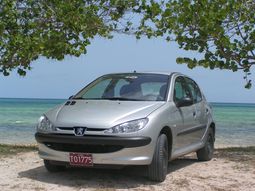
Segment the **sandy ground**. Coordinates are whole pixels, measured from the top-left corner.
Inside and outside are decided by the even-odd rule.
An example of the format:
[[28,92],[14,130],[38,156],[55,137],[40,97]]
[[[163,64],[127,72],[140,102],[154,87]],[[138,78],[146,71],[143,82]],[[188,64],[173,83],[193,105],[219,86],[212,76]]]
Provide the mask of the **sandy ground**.
[[194,155],[184,157],[176,160],[169,163],[169,172],[166,179],[163,183],[157,183],[148,181],[144,175],[145,168],[131,167],[120,170],[92,169],[69,169],[63,172],[55,173],[48,173],[45,169],[42,161],[38,156],[36,152],[29,152],[25,153],[20,153],[14,156],[4,157],[0,158],[0,191],[17,190],[37,190],[35,191],[46,190],[62,191],[83,190],[134,190],[148,190],[199,191],[225,191],[255,191],[255,162],[254,155],[250,158],[239,156],[222,156],[216,153],[215,158],[208,162],[198,162]]

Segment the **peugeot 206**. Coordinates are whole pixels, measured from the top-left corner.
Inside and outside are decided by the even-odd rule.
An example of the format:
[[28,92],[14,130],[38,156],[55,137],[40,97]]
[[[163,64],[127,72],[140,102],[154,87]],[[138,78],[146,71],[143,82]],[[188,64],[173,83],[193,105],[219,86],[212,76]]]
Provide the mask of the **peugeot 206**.
[[52,109],[40,117],[37,127],[37,131],[35,135],[39,148],[39,156],[44,160],[44,164],[47,170],[51,172],[62,170],[68,166],[72,166],[95,167],[111,165],[123,166],[132,165],[142,165],[146,167],[146,171],[149,179],[156,181],[164,181],[167,174],[169,162],[178,157],[192,152],[196,152],[198,160],[203,161],[207,161],[212,158],[214,149],[215,133],[215,124],[212,115],[211,109],[199,87],[195,81],[185,75],[176,72],[168,73],[157,72],[139,73],[136,72],[132,73],[119,73],[103,75],[89,84],[75,95],[70,97],[66,102]]

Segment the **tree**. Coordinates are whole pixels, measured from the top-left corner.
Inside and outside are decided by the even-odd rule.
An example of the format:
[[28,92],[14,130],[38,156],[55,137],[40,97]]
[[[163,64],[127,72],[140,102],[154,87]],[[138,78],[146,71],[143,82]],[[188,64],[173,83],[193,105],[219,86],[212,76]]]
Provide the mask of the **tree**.
[[190,69],[197,66],[201,66],[212,69],[217,68],[235,71],[241,70],[245,73],[244,77],[246,80],[246,88],[251,88],[251,81],[248,77],[251,73],[251,67],[255,65],[255,0],[172,0],[161,3],[155,1],[145,8],[143,21],[142,21],[138,35],[145,33],[150,37],[153,36],[164,36],[169,41],[173,40],[177,42],[181,49],[195,51],[202,55],[198,58],[191,58],[183,57],[177,58],[177,63],[186,63]]
[[[133,34],[139,39],[143,35],[147,35],[148,38],[155,37],[164,37],[168,41],[176,41],[179,45],[181,49],[198,52],[201,55],[197,58],[181,57],[177,58],[177,63],[186,63],[190,69],[197,66],[201,66],[212,69],[217,68],[235,71],[242,70],[247,83],[246,88],[251,88],[251,80],[248,78],[251,73],[251,69],[255,64],[255,0],[249,0],[136,0],[68,0],[64,1],[52,0],[0,0],[0,72],[8,76],[11,70],[16,69],[20,75],[25,75],[27,70],[31,68],[30,63],[35,60],[40,56],[61,60],[67,55],[79,56],[86,52],[86,47],[90,44],[90,40],[97,36],[101,36],[107,38],[111,38],[114,32]],[[136,17],[135,22],[124,17],[131,16]]]
[[107,38],[111,38],[111,32],[117,30],[120,20],[128,10],[135,6],[137,2],[134,0],[125,1],[113,0],[65,0],[67,1],[51,0],[0,0],[0,74],[9,75],[13,69],[17,70],[18,74],[22,76],[26,76],[26,71],[31,69],[30,65],[32,61],[38,59],[39,56],[60,60],[64,59],[65,55],[79,56],[86,53],[86,47],[90,44],[90,40],[98,35]]

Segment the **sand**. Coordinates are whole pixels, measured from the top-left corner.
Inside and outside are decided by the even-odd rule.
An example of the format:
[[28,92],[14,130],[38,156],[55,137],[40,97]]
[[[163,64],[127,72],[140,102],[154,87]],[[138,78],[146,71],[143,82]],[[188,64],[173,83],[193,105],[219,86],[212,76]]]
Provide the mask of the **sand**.
[[246,191],[255,191],[255,161],[254,156],[249,157],[239,156],[222,156],[217,152],[214,159],[208,162],[198,162],[193,154],[176,160],[169,163],[169,171],[166,180],[162,183],[157,183],[147,180],[145,176],[145,169],[140,167],[131,167],[120,170],[98,169],[69,169],[63,172],[53,173],[47,172],[43,165],[43,161],[38,157],[37,152],[28,152],[24,153],[20,153],[14,156],[0,157],[0,191],[17,190],[37,190],[35,191],[46,190],[62,191],[83,190],[132,190],[147,190],[199,191]]

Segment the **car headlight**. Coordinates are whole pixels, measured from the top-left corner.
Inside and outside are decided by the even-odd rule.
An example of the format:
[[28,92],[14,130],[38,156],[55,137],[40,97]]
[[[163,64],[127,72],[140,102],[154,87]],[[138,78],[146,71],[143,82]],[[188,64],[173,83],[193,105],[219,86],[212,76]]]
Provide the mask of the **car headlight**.
[[140,119],[127,122],[120,124],[104,131],[106,133],[116,134],[121,133],[129,133],[138,131],[145,127],[145,126],[148,122],[148,118],[142,118],[144,119]]
[[51,132],[55,130],[55,127],[53,125],[45,115],[44,115],[40,117],[39,120],[37,127],[37,131],[40,132]]

